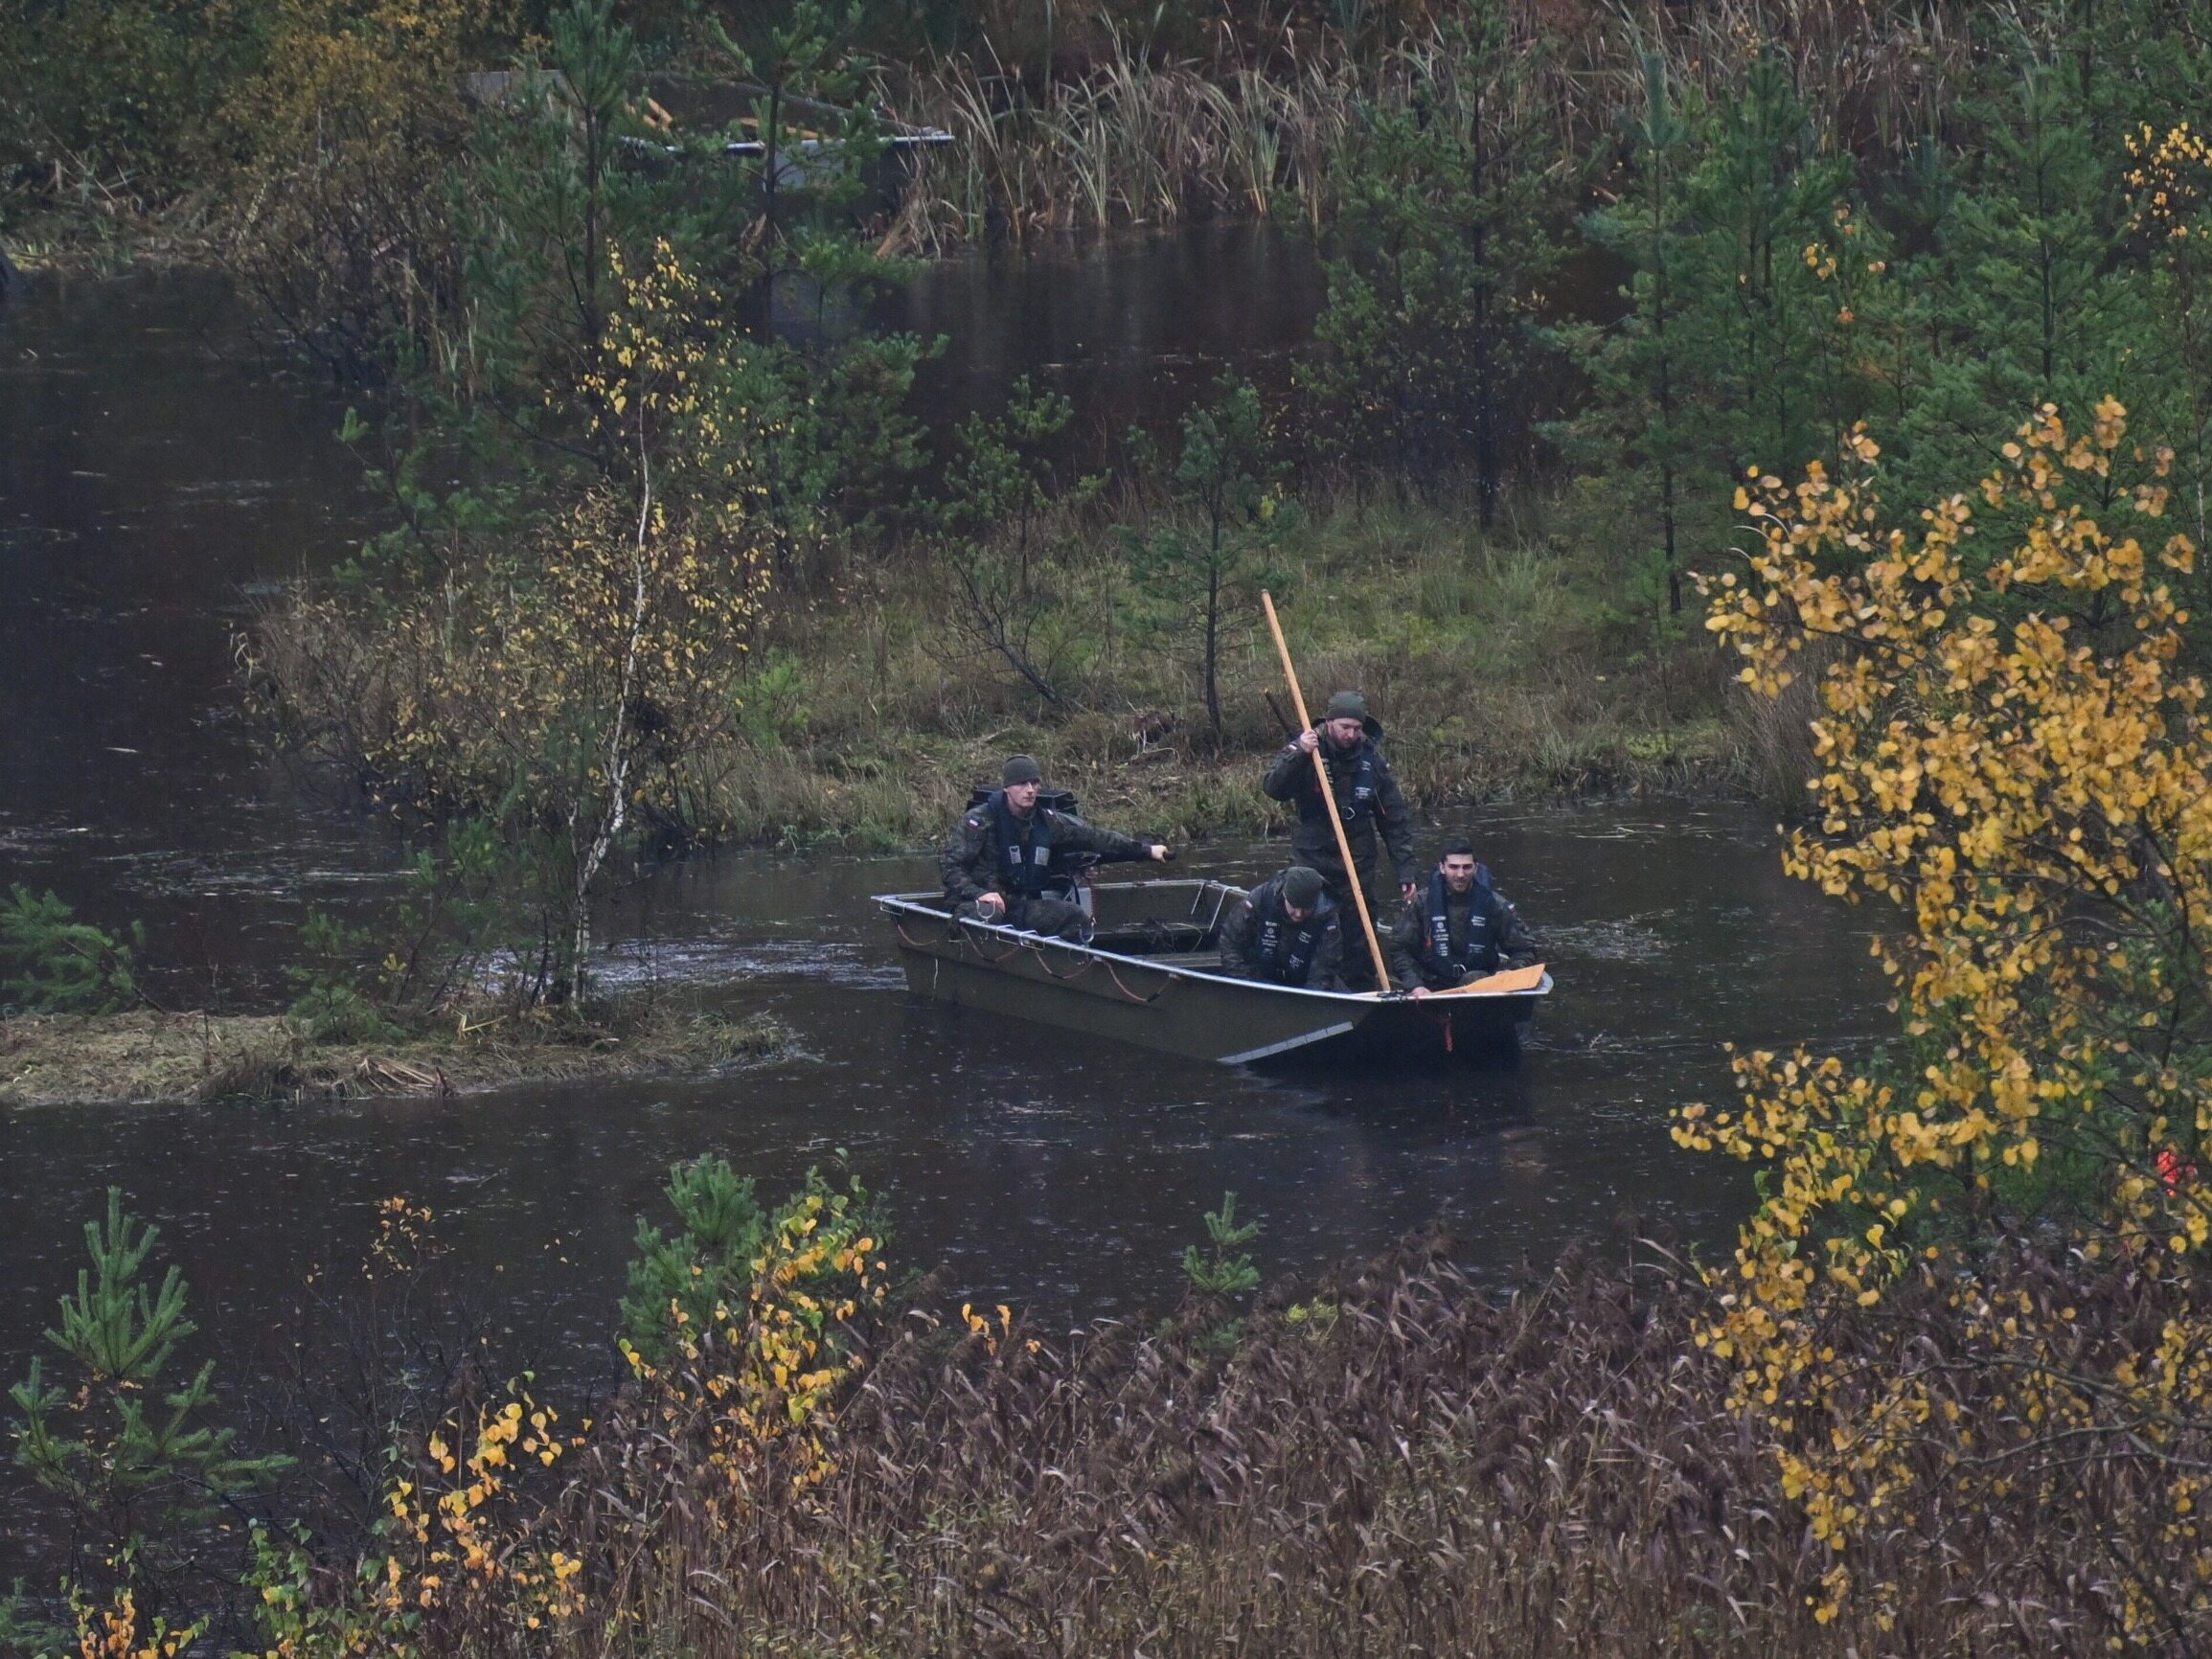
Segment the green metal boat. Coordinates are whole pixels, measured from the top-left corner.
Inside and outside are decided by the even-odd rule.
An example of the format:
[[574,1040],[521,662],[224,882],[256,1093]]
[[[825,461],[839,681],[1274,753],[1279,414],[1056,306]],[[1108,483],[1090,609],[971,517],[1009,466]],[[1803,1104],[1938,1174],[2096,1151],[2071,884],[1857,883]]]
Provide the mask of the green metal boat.
[[1220,972],[1218,945],[1221,920],[1244,890],[1215,880],[1173,879],[1100,883],[1086,889],[1095,925],[1091,942],[1081,943],[950,916],[938,894],[878,895],[876,901],[894,926],[909,988],[932,999],[1228,1065],[1357,1057],[1408,1060],[1516,1052],[1539,1003],[1553,988],[1548,973],[1532,990],[1427,999],[1291,989],[1230,977]]

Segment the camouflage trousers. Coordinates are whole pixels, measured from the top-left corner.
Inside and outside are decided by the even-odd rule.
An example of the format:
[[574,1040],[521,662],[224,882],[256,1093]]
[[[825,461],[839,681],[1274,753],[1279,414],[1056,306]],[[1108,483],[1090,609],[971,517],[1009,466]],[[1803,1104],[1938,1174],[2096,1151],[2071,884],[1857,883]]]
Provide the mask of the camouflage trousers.
[[[1343,940],[1340,977],[1345,990],[1363,991],[1376,989],[1373,962],[1341,861],[1334,856],[1333,846],[1326,861],[1314,858],[1311,865],[1322,875],[1327,892],[1338,908]],[[1358,862],[1361,886],[1379,943],[1391,931],[1403,904],[1388,861],[1378,847],[1372,856]],[[1359,859],[1359,849],[1355,848],[1356,860]]]

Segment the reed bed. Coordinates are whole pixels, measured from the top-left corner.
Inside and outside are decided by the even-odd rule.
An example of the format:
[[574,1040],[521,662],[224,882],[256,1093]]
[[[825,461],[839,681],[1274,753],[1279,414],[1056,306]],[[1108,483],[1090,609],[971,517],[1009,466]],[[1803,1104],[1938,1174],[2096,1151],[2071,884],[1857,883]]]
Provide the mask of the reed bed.
[[[1836,1557],[1813,1540],[1747,1424],[1726,1408],[1727,1368],[1693,1343],[1706,1291],[1664,1254],[1569,1260],[1548,1278],[1501,1298],[1478,1291],[1439,1239],[1423,1239],[1298,1295],[1286,1286],[1265,1296],[1240,1332],[1219,1304],[1193,1303],[1157,1329],[1106,1323],[1060,1339],[996,1318],[965,1324],[916,1310],[881,1337],[826,1433],[827,1475],[789,1438],[734,1461],[716,1413],[654,1387],[621,1399],[536,1528],[536,1542],[579,1558],[591,1613],[547,1636],[479,1602],[466,1625],[425,1630],[426,1651],[727,1655],[1419,1655],[2071,1653],[2106,1650],[2129,1584],[2184,1584],[2193,1565],[2158,1552],[2159,1469],[2124,1442],[2044,1449],[2067,1501],[2005,1447],[2024,1426],[2002,1367],[1959,1372],[1957,1422],[1930,1436],[1930,1451],[1991,1448],[1979,1495],[1869,1528],[1849,1557],[1863,1590],[1823,1624],[1807,1602]],[[2078,1300],[2085,1329],[2156,1328],[2161,1291],[2118,1267],[2067,1273],[2027,1252],[2000,1266],[2011,1293]],[[1944,1350],[1949,1314],[1932,1293],[1889,1324],[1838,1332],[1879,1365]],[[2181,1652],[2205,1637],[2183,1613],[2167,1633]]]
[[[936,250],[998,230],[1012,235],[1173,222],[1210,216],[1289,216],[1323,225],[1345,183],[1334,164],[1362,110],[1471,98],[1483,67],[1467,61],[1448,20],[1436,19],[1390,47],[1360,47],[1332,34],[1282,30],[1245,40],[1225,25],[1208,60],[1159,58],[1114,32],[1084,66],[1035,89],[990,56],[950,57],[901,75],[888,91],[903,118],[945,127],[955,143],[924,159],[908,190],[901,224],[912,245]],[[1641,106],[1646,57],[1656,54],[1676,89],[1721,99],[1753,54],[1778,54],[1813,113],[1826,144],[1862,155],[1895,154],[1949,126],[1950,107],[1973,71],[1977,31],[2029,37],[2033,23],[1953,0],[1920,7],[1874,0],[1730,0],[1686,8],[1653,0],[1516,0],[1507,23],[1507,57],[1530,67],[1485,89],[1504,90],[1556,136],[1550,163],[1565,187],[1592,158],[1605,163],[1621,116]]]

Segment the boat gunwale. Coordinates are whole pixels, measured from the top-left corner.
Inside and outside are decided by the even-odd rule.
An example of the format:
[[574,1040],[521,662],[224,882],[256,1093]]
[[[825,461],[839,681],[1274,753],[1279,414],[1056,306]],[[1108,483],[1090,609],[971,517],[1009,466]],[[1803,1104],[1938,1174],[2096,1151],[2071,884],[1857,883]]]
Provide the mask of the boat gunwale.
[[[971,918],[959,918],[924,900],[934,895],[878,894],[870,897],[884,915],[914,914],[946,925],[949,930],[979,930],[1022,947],[1052,945],[1074,954],[1255,992],[1317,1000],[1332,1005],[1350,1004],[1370,1010],[1415,1002],[1409,993],[1331,991],[1279,985],[1164,963],[1159,958],[1129,955],[1073,941]],[[1533,1000],[1550,995],[1554,981],[1548,969],[1538,986],[1520,990],[1456,994],[1451,1001],[1474,1006]],[[1175,877],[1163,880],[1114,884],[1133,887],[1219,885],[1240,894],[1247,891],[1211,878]],[[901,935],[902,948],[922,949],[908,943]]]

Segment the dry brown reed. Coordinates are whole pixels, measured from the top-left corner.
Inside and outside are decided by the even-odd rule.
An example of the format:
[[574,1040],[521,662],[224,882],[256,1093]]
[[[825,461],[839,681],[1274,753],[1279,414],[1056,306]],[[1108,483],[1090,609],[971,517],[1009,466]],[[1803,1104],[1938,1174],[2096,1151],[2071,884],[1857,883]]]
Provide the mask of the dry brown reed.
[[[1479,1292],[1435,1238],[1337,1275],[1300,1299],[1277,1289],[1232,1338],[1218,1305],[1190,1305],[1158,1330],[1104,1323],[1060,1341],[993,1318],[964,1325],[917,1310],[880,1339],[827,1435],[832,1469],[817,1481],[813,1455],[732,1459],[702,1389],[635,1392],[620,1401],[536,1527],[535,1544],[579,1557],[590,1612],[547,1639],[487,1604],[426,1649],[583,1654],[1418,1655],[2086,1653],[2105,1650],[2132,1562],[2157,1549],[2159,1474],[2124,1442],[2026,1451],[2066,1464],[2070,1504],[2039,1505],[2008,1447],[2033,1438],[2001,1370],[1957,1376],[1958,1420],[1930,1428],[1928,1455],[1981,1455],[1990,1471],[1978,1502],[1928,1505],[1868,1530],[1850,1561],[1865,1590],[1822,1625],[1806,1599],[1834,1559],[1781,1490],[1773,1458],[1725,1403],[1730,1370],[1693,1342],[1707,1292],[1669,1259],[1642,1247],[1629,1262],[1577,1259],[1502,1300]],[[2085,1330],[2156,1331],[2161,1290],[2117,1267],[2066,1271],[2023,1250],[1998,1265],[2002,1279],[2077,1304]],[[1933,1290],[1878,1324],[1836,1333],[1879,1363],[1944,1353],[1947,1307]],[[2207,1632],[2175,1626],[2176,1652]]]
[[[908,193],[901,222],[913,245],[936,249],[1001,228],[1010,235],[1171,222],[1207,215],[1293,215],[1318,226],[1335,207],[1332,160],[1360,109],[1450,96],[1458,66],[1448,12],[1437,12],[1391,47],[1357,51],[1333,34],[1282,29],[1249,41],[1224,27],[1209,61],[1158,60],[1117,32],[1078,70],[1035,90],[990,57],[948,58],[901,76],[889,91],[902,117],[945,127],[955,142],[924,162]],[[1862,155],[1891,153],[1942,131],[1973,63],[1976,36],[2007,26],[1965,0],[1915,6],[1873,0],[1725,0],[1688,8],[1655,0],[1516,0],[1507,26],[1510,50],[1534,67],[1515,92],[1557,137],[1554,160],[1563,179],[1594,154],[1604,159],[1620,117],[1641,106],[1646,56],[1657,55],[1676,90],[1719,100],[1754,55],[1778,55],[1812,112],[1825,145]]]

